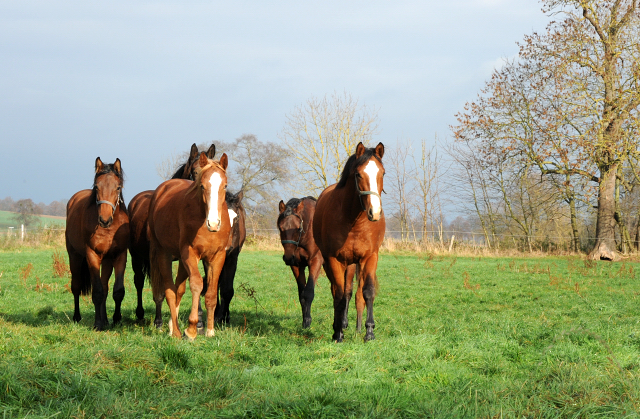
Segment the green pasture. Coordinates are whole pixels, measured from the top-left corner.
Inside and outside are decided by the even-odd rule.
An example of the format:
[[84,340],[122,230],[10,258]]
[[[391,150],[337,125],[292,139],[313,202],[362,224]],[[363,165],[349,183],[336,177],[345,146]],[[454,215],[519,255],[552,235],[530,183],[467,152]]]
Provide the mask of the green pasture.
[[[0,233],[5,233],[9,227],[14,227],[17,232],[20,228],[20,223],[15,219],[16,213],[7,211],[0,211]],[[38,216],[38,223],[33,227],[42,227],[65,228],[66,220],[62,217]]]
[[[640,288],[637,262],[587,263],[579,258],[470,258],[390,253],[380,255],[378,295],[375,302],[376,341],[363,343],[364,333],[355,333],[355,309],[350,310],[350,326],[341,345],[331,342],[332,304],[327,277],[320,278],[312,311],[312,328],[304,331],[293,277],[277,252],[246,251],[241,254],[230,327],[218,329],[215,338],[199,337],[192,343],[168,337],[166,328],[160,333],[152,325],[153,305],[149,288],[145,288],[145,322],[135,322],[135,291],[128,268],[123,324],[101,333],[92,331],[93,307],[88,297],[81,300],[82,322],[72,323],[73,300],[68,288],[69,279],[53,277],[51,249],[0,252],[0,409],[3,417],[149,417],[265,417],[362,418],[447,417],[456,418],[499,417],[640,418]],[[188,303],[183,303],[181,319],[186,322]],[[114,304],[110,296],[107,312],[111,318]],[[33,266],[27,277],[24,267]]]

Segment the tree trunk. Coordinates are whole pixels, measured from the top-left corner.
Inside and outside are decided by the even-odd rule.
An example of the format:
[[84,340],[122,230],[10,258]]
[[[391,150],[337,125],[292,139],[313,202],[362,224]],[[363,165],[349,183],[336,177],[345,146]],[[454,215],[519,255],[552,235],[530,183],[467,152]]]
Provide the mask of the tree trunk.
[[575,200],[574,196],[570,195],[569,201],[570,213],[570,217],[572,233],[573,248],[574,252],[579,252],[580,245],[579,240],[579,235],[577,221],[577,214]]
[[605,260],[614,261],[618,259],[618,254],[616,253],[615,232],[616,223],[615,218],[615,201],[614,197],[615,193],[616,177],[618,163],[615,163],[606,170],[601,170],[601,175],[600,182],[598,186],[598,202],[596,228],[596,242],[594,248],[587,257],[591,260]]

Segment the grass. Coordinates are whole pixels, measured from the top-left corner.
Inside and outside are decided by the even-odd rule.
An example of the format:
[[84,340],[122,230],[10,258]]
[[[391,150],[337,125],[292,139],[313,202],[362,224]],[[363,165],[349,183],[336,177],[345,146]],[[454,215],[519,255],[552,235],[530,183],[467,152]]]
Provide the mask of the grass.
[[[578,258],[516,258],[440,257],[427,254],[382,253],[378,270],[379,292],[375,302],[376,340],[363,344],[363,333],[355,333],[355,309],[350,311],[350,325],[343,344],[331,343],[332,305],[327,278],[320,278],[312,310],[312,329],[303,330],[295,283],[279,252],[249,250],[241,254],[231,315],[231,327],[218,329],[214,338],[198,337],[194,343],[172,339],[152,326],[153,305],[149,288],[145,288],[146,321],[137,324],[131,269],[127,271],[122,325],[101,333],[92,331],[93,307],[89,298],[81,299],[82,322],[72,323],[73,299],[67,288],[69,278],[54,276],[53,249],[0,252],[0,410],[5,417],[382,417],[640,417],[640,288],[637,263],[588,263]],[[108,315],[113,314],[113,300],[109,298]],[[186,323],[187,309],[183,307],[181,321]]]

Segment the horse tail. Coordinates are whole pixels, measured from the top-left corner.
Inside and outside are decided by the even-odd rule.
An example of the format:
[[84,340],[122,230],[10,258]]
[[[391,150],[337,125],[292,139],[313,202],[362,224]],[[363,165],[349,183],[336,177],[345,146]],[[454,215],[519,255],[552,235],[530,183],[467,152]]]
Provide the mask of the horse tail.
[[143,257],[141,262],[141,271],[144,277],[150,279],[151,272],[150,259],[148,255],[144,255],[147,257]]
[[81,273],[80,277],[81,281],[81,285],[80,292],[81,295],[88,295],[91,293],[92,289],[91,277],[88,263],[86,257],[82,261]]
[[[150,248],[149,257],[143,264],[143,269],[146,269],[149,273],[149,281],[151,285],[153,294],[154,300],[157,300],[164,297],[163,281],[160,270],[158,260],[158,252],[155,245],[151,244]],[[146,263],[146,268],[144,266]]]

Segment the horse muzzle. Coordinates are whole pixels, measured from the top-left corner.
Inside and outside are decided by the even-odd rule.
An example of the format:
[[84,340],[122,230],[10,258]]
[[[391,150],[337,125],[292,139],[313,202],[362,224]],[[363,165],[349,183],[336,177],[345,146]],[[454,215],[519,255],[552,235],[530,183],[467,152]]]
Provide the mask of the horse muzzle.
[[206,222],[206,224],[208,231],[213,232],[218,232],[220,229],[221,225],[221,221],[222,220],[218,219],[216,224],[212,225],[210,223],[208,219]]
[[100,216],[98,222],[99,226],[103,228],[107,228],[111,226],[113,222],[113,216],[109,217],[106,221]]
[[375,222],[380,220],[381,218],[382,211],[374,212],[372,208],[368,208],[370,209],[367,212],[367,216],[369,220],[370,221]]
[[297,266],[299,262],[295,256],[296,255],[286,255],[286,253],[283,257],[283,260],[287,266]]

